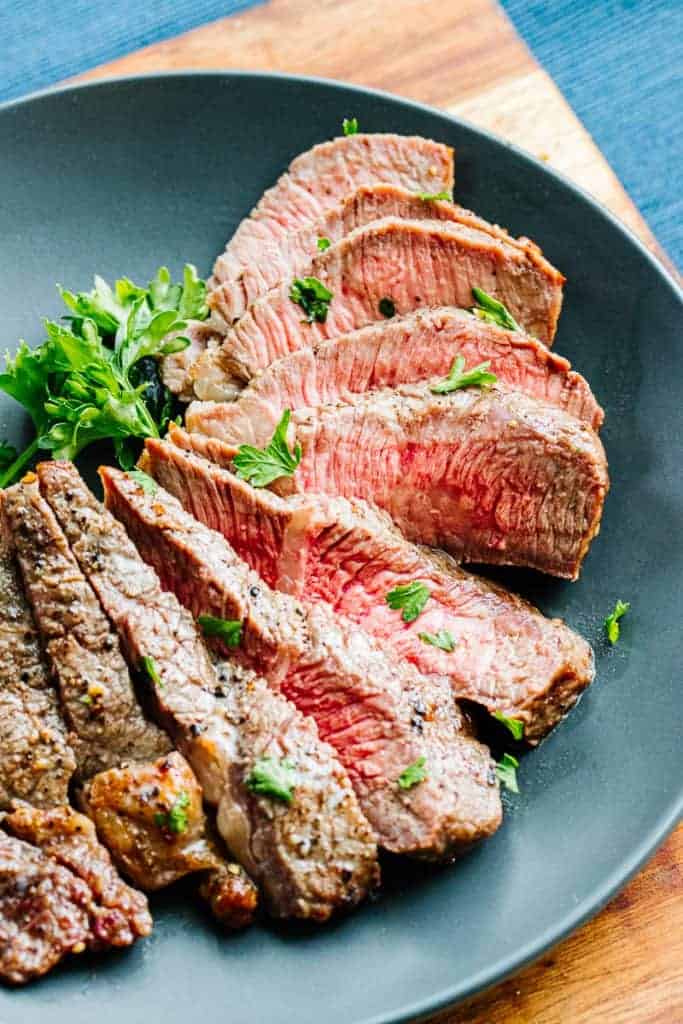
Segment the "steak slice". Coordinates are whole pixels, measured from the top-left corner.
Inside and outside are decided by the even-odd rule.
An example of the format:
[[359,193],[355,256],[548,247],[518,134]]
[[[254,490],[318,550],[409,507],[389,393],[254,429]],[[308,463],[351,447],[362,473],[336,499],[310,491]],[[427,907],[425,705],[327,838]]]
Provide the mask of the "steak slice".
[[13,535],[24,585],[58,688],[62,710],[70,731],[70,741],[76,755],[80,777],[84,779],[129,759],[148,761],[170,750],[169,738],[154,724],[146,720],[138,703],[128,670],[120,650],[117,637],[78,565],[51,509],[41,496],[35,477],[5,490],[3,507],[5,517]]
[[87,888],[88,936],[86,942],[89,949],[96,950],[128,946],[138,938],[150,934],[152,925],[146,897],[122,881],[112,863],[108,852],[98,840],[93,822],[67,805],[47,810],[41,810],[19,801],[4,821],[4,826],[16,837],[38,848],[48,857],[82,881]]
[[180,335],[189,339],[190,343],[184,350],[165,356],[161,361],[161,373],[164,385],[182,400],[188,402],[194,397],[194,393],[190,371],[191,367],[206,351],[219,347],[223,339],[223,332],[219,331],[211,322],[197,321],[189,321],[183,330],[174,332],[168,335],[168,341]]
[[[311,262],[318,252],[318,239],[325,239],[336,244],[357,228],[388,216],[414,220],[429,219],[467,225],[501,240],[507,246],[516,247],[552,281],[558,274],[544,258],[540,249],[528,239],[514,239],[505,231],[452,202],[420,199],[420,194],[397,185],[373,184],[361,187],[326,212],[321,218],[297,231],[285,233],[250,254],[250,260],[236,278],[226,278],[221,289],[221,313],[227,323],[237,320],[255,300],[267,291],[283,282],[305,274]],[[215,288],[223,281],[217,271],[222,269],[222,256],[218,258],[211,283]]]
[[13,798],[26,800],[41,808],[66,802],[69,782],[76,766],[74,755],[67,742],[65,728],[59,714],[57,696],[44,662],[34,621],[20,583],[10,533],[5,527],[0,503],[0,810],[6,809]]
[[[198,519],[223,535],[239,555],[271,585],[298,598],[322,599],[415,665],[425,675],[449,677],[455,695],[524,722],[526,740],[535,744],[566,713],[595,675],[591,647],[559,619],[548,620],[530,604],[489,582],[464,571],[449,556],[406,541],[388,518],[362,502],[316,495],[298,495],[284,499],[268,491],[254,488],[225,470],[161,441],[147,445],[145,468]],[[408,624],[385,601],[390,590],[418,579],[426,584],[432,596],[418,619]],[[420,639],[425,634],[435,635],[446,629],[454,642],[453,651],[445,651]]]
[[185,413],[187,430],[210,434],[230,443],[267,444],[285,410],[347,402],[354,394],[447,376],[457,355],[462,356],[468,369],[487,360],[499,381],[532,396],[546,400],[598,429],[605,417],[584,378],[571,370],[570,363],[530,337],[500,328],[454,308],[437,308],[418,312],[371,325],[308,349],[304,347],[277,360],[251,380],[235,402],[194,402]]
[[244,219],[214,266],[212,283],[236,280],[250,267],[261,262],[264,251],[277,249],[282,240],[304,225],[319,219],[324,212],[361,186],[384,182],[399,185],[412,192],[438,193],[453,190],[453,150],[449,147],[423,138],[385,134],[355,134],[318,145],[297,157],[273,187],[267,190],[249,217]]
[[[242,640],[236,654],[244,665],[262,674],[304,713],[313,715],[322,737],[334,746],[352,781],[363,810],[385,849],[433,858],[452,856],[474,841],[493,833],[500,823],[501,809],[496,777],[488,750],[471,738],[444,679],[426,680],[409,665],[389,656],[363,632],[323,604],[302,604],[287,595],[276,593],[247,568],[220,534],[208,529],[183,510],[177,500],[161,489],[150,496],[122,473],[105,467],[101,472],[108,507],[121,519],[143,557],[158,571],[163,587],[172,589],[193,614],[205,613],[242,622]],[[407,767],[417,762],[427,765],[428,777],[407,791],[397,781]],[[280,660],[272,657],[280,642],[286,653]]]
[[[302,308],[290,298],[291,282],[286,282],[262,296],[228,332],[220,348],[208,351],[190,368],[196,396],[201,399],[230,398],[257,373],[282,356],[384,319],[379,304],[388,299],[397,314],[410,313],[422,307],[451,305],[468,309],[473,304],[472,289],[475,285],[505,304],[516,321],[529,333],[548,343],[552,342],[561,305],[563,277],[557,273],[550,280],[522,250],[471,226],[427,220],[417,221],[389,217],[359,228],[312,261],[309,274],[320,280],[333,293],[324,323],[304,321]],[[216,320],[220,319],[220,288],[209,299]]]
[[[303,457],[293,477],[283,478],[272,486],[280,492],[302,491],[361,498],[386,511],[410,540],[444,548],[461,561],[525,566],[568,579],[576,579],[592,538],[597,534],[609,481],[604,450],[596,433],[563,410],[500,385],[488,390],[468,388],[445,395],[432,394],[427,383],[348,396],[347,404],[301,409],[292,415],[290,432],[302,447]],[[194,433],[184,441],[200,454],[228,466],[236,448]]]
[[[271,912],[279,917],[294,916],[323,921],[338,908],[354,906],[378,882],[375,838],[362,815],[347,776],[330,746],[320,741],[314,722],[300,714],[291,703],[268,687],[265,681],[227,664],[214,669],[194,621],[171,593],[162,591],[154,571],[144,563],[121,525],[97,502],[70,463],[49,462],[38,466],[40,486],[67,532],[76,557],[121,636],[129,659],[136,664],[144,656],[152,657],[162,685],[151,688],[157,711],[199,776],[206,800],[218,808],[218,827],[230,850],[262,885]],[[300,774],[295,800],[288,806],[253,793],[246,782],[256,762],[263,756],[296,761]],[[266,614],[254,614],[258,631],[274,630]],[[220,890],[209,880],[206,890],[220,901]],[[142,490],[126,478],[134,493]],[[261,585],[255,575],[248,585]]]

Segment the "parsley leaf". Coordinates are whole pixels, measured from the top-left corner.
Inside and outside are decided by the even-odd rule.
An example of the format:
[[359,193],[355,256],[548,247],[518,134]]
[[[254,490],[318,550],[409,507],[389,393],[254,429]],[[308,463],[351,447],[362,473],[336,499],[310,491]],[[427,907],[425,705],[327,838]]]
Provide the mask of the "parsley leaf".
[[145,673],[155,686],[157,686],[162,689],[164,688],[155,660],[150,656],[143,656],[140,660],[140,669]]
[[519,761],[511,754],[505,753],[500,761],[496,765],[496,775],[503,786],[513,793],[519,793],[516,770],[519,766]]
[[187,806],[188,808],[190,800],[186,791],[181,791],[175,800],[167,813],[159,812],[155,814],[154,819],[155,823],[158,827],[163,828],[175,834],[181,834],[186,831],[188,824]]
[[392,299],[388,297],[383,297],[379,302],[378,308],[380,313],[386,318],[390,318],[394,316],[396,311],[395,309],[395,305]]
[[416,193],[417,198],[425,202],[434,201],[453,201],[453,197],[450,191],[444,191],[432,194],[423,192]]
[[307,277],[302,279],[296,277],[291,286],[289,296],[291,300],[302,308],[309,323],[316,321],[322,323],[326,322],[330,303],[334,294],[324,286],[320,280],[314,277]]
[[611,645],[615,645],[619,639],[620,631],[619,620],[630,610],[630,603],[617,600],[613,612],[605,618],[604,623],[605,631],[608,639]]
[[145,493],[153,496],[158,490],[158,485],[156,481],[144,471],[137,469],[131,470],[126,474],[141,487]]
[[519,741],[523,738],[524,732],[524,724],[521,720],[505,716],[502,712],[496,711],[492,713],[492,717],[505,726],[509,731],[515,740]]
[[343,132],[345,136],[349,136],[358,133],[358,121],[356,117],[354,117],[349,119],[345,118],[342,123]]
[[411,622],[418,618],[430,597],[430,591],[424,583],[417,581],[398,586],[386,594],[386,602],[392,610],[402,610],[402,618],[404,622]]
[[242,630],[243,628],[241,620],[228,620],[206,614],[198,617],[197,621],[201,628],[205,636],[217,637],[224,641],[229,647],[235,647],[240,644],[242,637]]
[[284,413],[268,445],[263,450],[244,444],[240,446],[233,460],[234,470],[237,476],[257,487],[267,486],[275,480],[283,476],[292,476],[301,460],[302,454],[301,444],[297,444],[293,452],[288,447],[286,437],[291,414],[287,408]]
[[429,388],[433,394],[447,394],[457,390],[472,387],[486,389],[497,381],[497,376],[489,372],[490,361],[483,362],[469,371],[465,371],[465,358],[458,354],[454,361],[448,376]]
[[503,304],[489,295],[481,289],[473,286],[472,294],[476,304],[470,310],[477,318],[496,324],[505,329],[513,331],[522,331],[520,327]]
[[318,251],[323,252],[330,248],[331,242],[329,238],[325,237],[319,237],[317,240],[317,247]]
[[266,756],[258,759],[255,763],[246,781],[248,787],[254,793],[271,797],[291,805],[296,781],[293,763],[288,759],[280,760]]
[[404,790],[409,790],[414,786],[428,778],[428,773],[426,767],[426,760],[423,755],[414,762],[405,768],[399,776],[397,781],[400,788]]
[[435,634],[426,632],[422,632],[418,633],[418,637],[423,643],[428,644],[450,653],[455,649],[456,644],[454,639],[449,631],[442,629]]

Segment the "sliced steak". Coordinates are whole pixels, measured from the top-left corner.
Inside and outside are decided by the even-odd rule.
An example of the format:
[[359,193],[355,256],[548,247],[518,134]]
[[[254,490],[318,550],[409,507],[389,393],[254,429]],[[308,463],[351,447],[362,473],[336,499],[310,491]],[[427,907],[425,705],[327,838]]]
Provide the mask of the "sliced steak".
[[[286,282],[260,298],[228,332],[221,347],[206,352],[191,368],[195,393],[199,399],[230,399],[255,375],[281,356],[382,320],[381,300],[390,300],[393,311],[402,315],[423,307],[451,305],[468,309],[472,304],[472,287],[478,287],[505,304],[516,321],[529,333],[548,343],[552,341],[561,304],[563,278],[559,274],[550,282],[523,250],[470,226],[454,223],[386,218],[356,230],[316,258],[310,266],[310,276],[318,278],[333,295],[324,322],[306,322],[302,308],[290,298],[291,282]],[[216,316],[220,316],[220,290],[215,290],[209,300]]]
[[[187,511],[226,538],[238,554],[272,586],[300,598],[320,598],[414,664],[423,674],[449,677],[456,696],[472,700],[525,723],[525,738],[534,744],[566,713],[593,678],[594,670],[591,647],[559,619],[548,620],[533,606],[495,585],[461,569],[449,556],[408,542],[385,516],[362,502],[315,495],[282,498],[266,490],[254,488],[231,473],[163,442],[147,446],[146,470],[181,501]],[[427,584],[431,596],[421,616],[408,624],[386,602],[388,592],[417,579]],[[426,634],[433,637],[446,630],[455,644],[449,652],[420,639]]]
[[161,374],[165,386],[182,400],[189,402],[194,396],[190,370],[192,366],[207,350],[219,347],[223,339],[223,333],[209,322],[197,321],[190,321],[184,330],[169,334],[168,341],[179,335],[189,338],[190,344],[187,348],[163,358],[161,362]]
[[[287,595],[276,593],[241,561],[221,535],[200,524],[160,487],[152,497],[119,471],[106,468],[101,471],[108,507],[121,519],[144,558],[158,571],[163,586],[173,590],[194,615],[205,613],[242,622],[242,641],[235,654],[243,664],[262,674],[303,712],[314,717],[322,737],[333,745],[350,776],[363,809],[383,846],[393,851],[431,857],[448,857],[496,830],[501,816],[499,793],[489,752],[469,736],[445,679],[426,680],[410,666],[386,654],[373,640],[323,603],[302,605]],[[424,764],[429,777],[407,790],[397,782],[406,768],[416,763]],[[282,646],[282,658],[273,657]]]
[[[525,566],[565,578],[576,579],[592,539],[597,533],[609,483],[604,449],[595,431],[562,410],[500,385],[486,391],[470,387],[445,395],[432,394],[427,383],[348,396],[347,404],[301,409],[293,414],[290,429],[304,455],[294,475],[275,482],[274,489],[286,494],[293,490],[361,498],[386,511],[409,539],[444,548],[462,561]],[[229,464],[236,448],[195,433],[185,440],[195,451],[221,464]]]
[[284,411],[348,401],[350,396],[378,389],[446,377],[457,355],[463,356],[467,369],[489,360],[491,372],[512,388],[552,403],[598,430],[605,416],[584,378],[572,370],[568,361],[553,353],[535,339],[483,322],[463,311],[451,308],[436,308],[374,324],[311,348],[302,348],[279,359],[254,378],[234,402],[194,402],[185,413],[187,430],[214,435],[229,443],[266,445]]
[[282,239],[308,223],[319,219],[324,212],[361,186],[384,182],[401,186],[412,192],[438,193],[453,190],[453,152],[450,147],[418,137],[409,137],[390,134],[355,134],[318,145],[297,157],[273,187],[266,192],[248,218],[243,221],[215,263],[212,283],[236,280],[249,268],[262,262],[262,253],[271,249],[276,250]]
[[[528,239],[514,239],[502,229],[487,222],[470,211],[446,200],[426,200],[420,197],[420,192],[410,191],[397,185],[373,184],[356,190],[314,222],[306,225],[298,231],[284,233],[266,245],[250,254],[250,260],[237,277],[227,278],[220,290],[220,305],[222,316],[227,323],[237,320],[255,300],[273,287],[307,273],[309,265],[318,252],[318,239],[325,239],[331,243],[337,243],[357,228],[388,216],[414,220],[429,219],[467,225],[501,240],[507,246],[516,247],[552,281],[557,279],[557,273],[544,258],[540,249]],[[215,272],[214,287],[221,283],[220,275]],[[215,267],[222,270],[221,256]]]
[[82,881],[87,888],[89,896],[87,904],[88,920],[87,947],[94,950],[128,946],[138,938],[149,934],[152,927],[146,896],[124,883],[115,870],[108,852],[98,840],[93,822],[67,805],[42,811],[22,802],[16,804],[12,812],[4,819],[4,826],[16,837],[38,848],[48,857]]
[[[225,664],[214,670],[192,616],[182,608],[172,593],[161,591],[157,575],[143,562],[122,526],[96,501],[71,464],[51,462],[38,467],[41,488],[65,528],[81,566],[120,633],[129,658],[136,664],[143,656],[152,657],[161,684],[152,688],[156,708],[198,775],[207,801],[218,807],[218,826],[230,850],[262,885],[272,914],[325,920],[338,907],[349,907],[360,901],[377,880],[376,843],[362,814],[347,776],[330,746],[320,741],[313,719],[304,717],[289,701],[269,688],[263,680]],[[295,761],[299,777],[294,801],[289,806],[253,793],[246,782],[261,756]],[[266,614],[255,614],[256,628],[266,633],[276,630]],[[209,879],[206,892],[220,903],[220,889]],[[123,477],[134,493],[143,493],[133,481]],[[261,585],[254,575],[248,586]],[[274,605],[269,614],[278,615]]]
[[0,503],[0,810],[6,809],[13,798],[24,799],[42,808],[66,802],[69,782],[76,768],[75,757],[67,742],[66,731],[58,710],[57,696],[44,661],[34,621],[21,586],[9,531],[5,527]]
[[120,650],[117,637],[71,552],[65,537],[50,507],[41,496],[36,479],[25,481],[5,491],[3,509],[13,536],[24,585],[58,688],[62,711],[70,730],[70,741],[76,755],[80,777],[85,779],[98,772],[118,765],[126,759],[149,760],[170,750],[169,738],[154,724],[146,720],[138,703],[127,667]]

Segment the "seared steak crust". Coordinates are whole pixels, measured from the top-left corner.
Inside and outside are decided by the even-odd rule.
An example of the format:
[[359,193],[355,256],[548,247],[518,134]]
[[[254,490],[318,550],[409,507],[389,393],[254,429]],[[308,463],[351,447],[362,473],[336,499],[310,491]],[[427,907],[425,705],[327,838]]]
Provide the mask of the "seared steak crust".
[[37,482],[31,481],[12,486],[4,494],[4,513],[12,531],[24,584],[58,687],[62,710],[70,730],[70,740],[75,752],[81,777],[86,778],[130,758],[141,760],[153,758],[170,750],[169,740],[157,726],[146,720],[137,702],[133,686],[116,637],[91,588],[82,574],[52,511],[40,494]]
[[12,798],[25,799],[37,806],[51,806],[66,802],[68,785],[76,766],[75,758],[67,742],[65,728],[59,714],[57,696],[44,661],[31,611],[22,590],[9,532],[5,528],[0,504],[0,810],[7,808]]

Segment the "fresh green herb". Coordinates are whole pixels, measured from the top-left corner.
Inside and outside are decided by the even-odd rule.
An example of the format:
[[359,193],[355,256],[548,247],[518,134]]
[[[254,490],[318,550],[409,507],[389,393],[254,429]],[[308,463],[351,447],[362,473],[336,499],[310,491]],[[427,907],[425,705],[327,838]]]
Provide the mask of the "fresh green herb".
[[170,809],[167,813],[159,812],[155,814],[154,821],[157,826],[175,834],[181,834],[187,830],[188,824],[187,808],[190,802],[187,792],[181,791],[173,803]]
[[615,645],[619,639],[620,633],[620,629],[619,620],[630,610],[630,603],[617,600],[613,611],[604,621],[604,625],[607,637],[611,645]]
[[396,314],[395,305],[392,299],[388,297],[383,297],[379,302],[379,311],[384,317],[389,318],[393,317]]
[[18,454],[15,447],[2,439],[0,442],[0,470],[6,469],[8,467],[16,460]]
[[92,696],[88,693],[79,698],[79,702],[85,705],[89,706],[93,704],[93,700]]
[[520,327],[503,304],[489,295],[481,289],[473,287],[471,291],[476,304],[469,310],[480,319],[496,324],[501,327],[513,331],[521,331]]
[[457,390],[472,387],[486,389],[496,382],[497,377],[489,371],[490,361],[484,362],[470,370],[465,372],[465,359],[459,354],[454,361],[448,376],[429,388],[433,394],[447,394]]
[[197,620],[205,636],[217,637],[224,641],[229,647],[235,647],[240,644],[242,637],[242,622],[239,620],[228,620],[208,615],[200,615]]
[[414,762],[404,769],[399,776],[397,781],[400,788],[404,790],[409,790],[414,786],[428,778],[426,766],[426,760],[423,755]]
[[496,765],[496,773],[499,780],[504,787],[514,793],[519,793],[516,770],[519,766],[519,761],[511,754],[505,753],[500,761]]
[[[33,420],[36,436],[28,447],[0,472],[0,488],[17,478],[39,449],[50,450],[55,458],[73,459],[85,446],[100,439],[112,439],[121,465],[128,470],[136,463],[133,440],[158,436],[168,423],[170,396],[158,378],[157,360],[162,356],[184,349],[190,341],[180,334],[189,317],[200,319],[207,317],[206,287],[189,264],[185,269],[183,284],[172,284],[168,270],[161,267],[146,289],[125,278],[117,280],[113,289],[99,276],[91,292],[75,294],[60,288],[60,293],[69,311],[68,326],[46,320],[46,340],[33,351],[23,341],[14,357],[7,355],[5,372],[0,375],[0,388],[22,404]],[[164,398],[152,401],[151,394],[155,390]],[[141,367],[151,362],[151,369],[142,374]]]
[[343,132],[345,136],[353,135],[358,133],[358,119],[355,117],[349,119],[345,118],[342,123]]
[[127,475],[141,487],[145,493],[152,496],[156,494],[158,490],[158,485],[156,481],[144,471],[137,469],[133,470],[129,470]]
[[290,409],[285,411],[269,443],[263,450],[244,444],[240,446],[233,460],[233,464],[236,475],[257,487],[267,486],[275,480],[283,476],[292,476],[301,460],[302,452],[301,445],[297,444],[293,452],[289,449],[286,436],[290,418]]
[[521,720],[505,716],[502,712],[496,711],[492,713],[492,717],[504,725],[512,735],[514,739],[518,741],[522,739],[524,734],[524,724]]
[[422,632],[418,633],[418,637],[423,643],[428,644],[450,653],[455,649],[456,644],[454,638],[448,630],[442,629],[435,634],[427,632]]
[[309,324],[315,321],[322,323],[326,322],[330,303],[334,294],[326,288],[319,279],[312,277],[296,278],[291,285],[289,296],[291,300],[303,309]]
[[402,610],[402,618],[404,622],[411,622],[418,618],[430,597],[430,591],[424,583],[417,581],[398,586],[386,594],[386,602],[392,610]]
[[267,796],[280,800],[288,804],[292,802],[296,782],[295,765],[288,759],[278,760],[268,756],[257,759],[247,779],[247,786],[256,794]]
[[155,660],[150,656],[143,656],[140,661],[140,666],[154,685],[162,689],[164,688],[161,678],[159,674]]
[[317,240],[317,247],[318,251],[323,252],[330,248],[331,242],[329,238],[325,237],[319,237]]
[[426,202],[435,201],[451,201],[454,199],[450,191],[443,191],[441,192],[432,194],[424,192],[420,192],[416,194],[419,199]]

